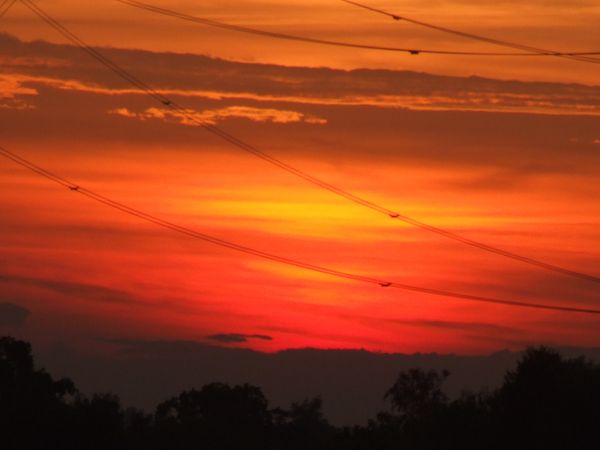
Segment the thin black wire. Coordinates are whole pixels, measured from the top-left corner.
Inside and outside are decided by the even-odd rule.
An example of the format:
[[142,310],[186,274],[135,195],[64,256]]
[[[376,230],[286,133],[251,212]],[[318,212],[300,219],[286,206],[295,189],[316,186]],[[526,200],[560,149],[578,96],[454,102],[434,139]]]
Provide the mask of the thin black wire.
[[18,0],[4,0],[0,6],[0,18],[2,18],[12,7]]
[[531,52],[541,56],[552,56],[565,58],[587,63],[600,64],[600,59],[588,57],[590,55],[597,55],[599,52],[560,52],[543,49],[527,45],[497,39],[465,32],[436,25],[420,21],[404,16],[399,15],[350,0],[340,0],[346,3],[374,12],[390,17],[398,21],[405,21],[413,24],[442,32],[456,35],[467,38],[500,46]]
[[544,269],[600,284],[600,277],[581,272],[568,269],[504,250],[490,245],[473,240],[443,229],[430,225],[365,199],[327,182],[313,176],[281,160],[230,134],[224,130],[216,126],[200,120],[186,109],[137,78],[87,44],[50,16],[38,6],[30,0],[20,0],[43,20],[72,42],[112,71],[170,109],[179,114],[190,122],[196,124],[213,134],[237,147],[262,159],[277,167],[321,188],[362,206],[425,230],[482,250]]
[[111,199],[88,189],[51,172],[0,146],[0,155],[29,170],[72,191],[83,195],[97,202],[143,220],[178,233],[219,246],[279,263],[339,278],[386,287],[401,289],[424,294],[447,297],[463,300],[509,306],[565,312],[571,312],[600,315],[600,310],[588,308],[582,308],[506,300],[410,285],[368,276],[341,271],[322,266],[306,263],[296,259],[281,256],[238,244],[208,235],[180,225],[173,223]]
[[[430,54],[449,55],[472,56],[555,56],[555,54],[524,53],[473,52],[453,51],[392,47],[353,43],[320,39],[302,36],[273,32],[247,27],[235,25],[195,16],[133,0],[115,0],[121,3],[150,12],[212,27],[249,34],[278,39],[297,41],[315,44],[372,50],[398,52],[412,54]],[[600,52],[587,52],[584,54],[600,54]]]
[[12,1],[10,0],[4,0],[0,5],[0,18],[4,16],[4,15],[8,10],[10,8],[6,8],[6,11],[5,9],[6,5]]

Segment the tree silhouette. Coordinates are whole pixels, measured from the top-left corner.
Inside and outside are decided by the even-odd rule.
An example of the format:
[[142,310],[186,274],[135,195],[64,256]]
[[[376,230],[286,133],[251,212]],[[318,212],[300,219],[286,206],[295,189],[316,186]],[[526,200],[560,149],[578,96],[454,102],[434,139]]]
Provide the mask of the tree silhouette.
[[[407,448],[418,449],[430,449],[437,448],[445,439],[446,424],[448,416],[446,412],[448,405],[448,399],[442,389],[443,384],[450,374],[446,371],[439,372],[434,370],[427,371],[418,368],[414,368],[407,371],[401,371],[395,382],[385,394],[384,398],[389,400],[391,404],[392,414],[379,414],[379,421],[386,435],[386,440],[401,444]],[[432,429],[436,429],[436,433],[431,433]]]
[[[44,370],[35,370],[32,357],[30,344],[4,336],[0,340],[0,422],[2,429],[4,448],[15,450],[24,449],[30,450],[48,448],[63,445],[68,448],[67,442],[62,442],[61,436],[66,436],[69,424],[69,410],[66,401],[77,393],[73,384],[68,378],[55,381]],[[63,430],[63,435],[56,432]]]
[[418,368],[414,368],[400,373],[396,381],[386,393],[385,398],[390,400],[393,411],[407,419],[420,417],[440,408],[446,404],[447,398],[442,389],[443,384],[450,374],[448,371],[438,372],[434,370],[426,371]]
[[589,361],[582,357],[573,359],[564,359],[558,352],[544,347],[528,349],[514,371],[510,371],[506,374],[504,383],[495,395],[493,409],[498,425],[498,436],[499,448],[506,448],[535,450],[540,449],[598,449],[600,444],[599,432],[600,428],[600,366]]
[[306,399],[301,402],[292,404],[289,410],[277,409],[273,411],[275,425],[277,429],[276,438],[276,447],[290,450],[311,448],[314,449],[320,449],[331,448],[335,430],[327,421],[323,415],[321,398],[317,397],[312,399]]
[[87,449],[93,450],[114,449],[118,449],[123,448],[124,430],[124,417],[118,397],[108,394],[95,394],[90,399],[83,396],[78,396],[72,406],[72,423],[73,429],[72,434],[76,436],[74,440]]
[[216,383],[185,391],[158,405],[154,414],[121,407],[118,397],[108,394],[86,396],[78,392],[70,379],[55,380],[43,370],[35,370],[30,344],[7,337],[0,338],[0,449],[19,450],[305,450],[598,450],[599,446],[600,414],[600,365],[582,358],[565,359],[558,352],[544,347],[527,349],[513,371],[507,372],[502,385],[496,390],[464,393],[451,401],[444,392],[443,385],[450,373],[418,369],[400,372],[395,382],[385,393],[391,407],[364,426],[337,428],[329,424],[323,415],[321,399],[317,397],[292,404],[288,409],[269,409],[268,402],[260,388],[246,384],[238,386]]
[[266,444],[266,435],[271,423],[267,400],[259,388],[248,384],[232,387],[222,383],[212,383],[199,390],[192,389],[160,404],[156,411],[157,428],[167,434],[169,438],[165,448],[171,448],[168,443],[177,442],[180,449],[196,448],[200,445],[208,448],[229,450],[243,448],[248,449],[263,448]]

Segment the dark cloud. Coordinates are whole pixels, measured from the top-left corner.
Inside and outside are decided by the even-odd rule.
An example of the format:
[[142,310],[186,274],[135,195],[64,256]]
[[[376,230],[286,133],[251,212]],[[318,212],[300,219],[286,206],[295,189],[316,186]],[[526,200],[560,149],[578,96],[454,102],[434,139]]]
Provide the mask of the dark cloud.
[[[514,111],[526,111],[600,114],[600,87],[561,83],[506,81],[477,77],[441,76],[418,72],[368,69],[344,70],[324,68],[287,67],[268,64],[241,63],[198,55],[166,53],[108,48],[102,50],[107,56],[156,88],[173,90],[173,95],[197,95],[210,93],[217,98],[264,96],[274,100],[319,104],[372,104],[394,108]],[[98,63],[84,55],[76,47],[40,42],[23,42],[5,34],[0,34],[0,53],[4,56],[1,72],[76,81],[95,88],[123,89],[132,87],[108,71],[99,69]]]
[[216,334],[207,336],[207,339],[223,343],[243,343],[249,340],[264,340],[269,341],[274,339],[270,336],[257,334],[247,334],[229,333],[224,334]]
[[50,290],[67,296],[78,297],[111,303],[130,304],[137,304],[142,302],[128,293],[123,291],[99,285],[46,279],[11,275],[0,275],[0,283],[16,284],[40,288]]
[[0,303],[0,326],[19,327],[24,325],[29,317],[31,313],[28,309],[13,303]]
[[497,324],[474,322],[444,321],[439,320],[390,320],[390,322],[408,326],[432,328],[438,329],[453,330],[473,332],[484,332],[493,333],[497,332],[506,333],[516,333],[521,331],[513,327],[510,327]]

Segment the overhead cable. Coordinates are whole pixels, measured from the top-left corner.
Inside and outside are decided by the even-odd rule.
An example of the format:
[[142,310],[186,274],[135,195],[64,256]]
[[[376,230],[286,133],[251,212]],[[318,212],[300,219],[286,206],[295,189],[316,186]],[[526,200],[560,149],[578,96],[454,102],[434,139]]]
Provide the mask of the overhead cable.
[[0,155],[29,170],[75,193],[80,194],[104,205],[166,229],[225,248],[275,262],[334,277],[389,288],[395,288],[425,294],[453,298],[461,300],[510,306],[564,312],[592,314],[596,315],[600,314],[600,310],[596,309],[508,300],[411,285],[392,281],[386,279],[347,272],[305,262],[292,258],[278,255],[235,243],[194,230],[163,219],[109,198],[97,193],[41,167],[9,150],[0,146]]
[[116,74],[182,117],[189,123],[194,123],[236,147],[262,159],[267,162],[310,183],[352,202],[392,218],[469,246],[547,270],[592,282],[600,283],[600,277],[586,273],[569,269],[505,250],[488,244],[473,240],[453,232],[427,224],[418,220],[361,197],[333,184],[327,182],[291,165],[236,137],[221,128],[206,121],[201,120],[187,109],[179,105],[173,100],[147,84],[86,43],[49,15],[31,0],[20,0],[44,21],[73,43]]

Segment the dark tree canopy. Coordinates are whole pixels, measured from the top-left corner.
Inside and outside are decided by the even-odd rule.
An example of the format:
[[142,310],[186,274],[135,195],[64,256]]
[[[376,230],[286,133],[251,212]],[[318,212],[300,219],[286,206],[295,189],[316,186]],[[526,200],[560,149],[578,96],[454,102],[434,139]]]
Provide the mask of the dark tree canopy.
[[499,439],[505,446],[512,444],[512,448],[532,450],[554,448],[564,448],[573,449],[592,448],[589,443],[595,441],[595,448],[600,448],[600,365],[592,363],[584,358],[565,359],[556,351],[544,347],[527,350],[515,370],[507,372],[503,385],[496,393],[493,400],[494,410],[498,423],[506,432],[499,435]]
[[171,443],[177,443],[177,448],[198,448],[198,443],[204,443],[207,447],[215,449],[234,449],[239,448],[254,449],[265,448],[267,435],[271,424],[271,420],[267,401],[259,387],[248,385],[230,387],[222,383],[213,383],[196,390],[186,391],[177,396],[158,405],[155,416],[157,430],[169,438],[164,442],[165,448]]
[[69,415],[68,399],[76,394],[75,386],[70,380],[64,379],[56,381],[43,370],[35,370],[31,350],[31,346],[27,343],[3,336],[0,340],[0,423],[4,432],[5,448],[18,449],[41,448],[42,445],[58,445],[61,441],[60,435],[68,435],[67,422],[61,418]]
[[215,383],[185,391],[159,404],[153,414],[130,408],[125,410],[116,396],[109,394],[81,395],[69,379],[54,380],[47,372],[35,368],[30,344],[11,338],[0,338],[0,448],[10,450],[334,450],[595,450],[600,449],[600,365],[582,358],[565,359],[558,352],[544,347],[527,349],[515,369],[506,374],[502,385],[496,390],[466,393],[451,401],[445,394],[442,387],[450,373],[416,369],[400,372],[395,382],[384,394],[391,407],[363,426],[337,428],[329,424],[323,415],[321,398],[313,398],[294,403],[287,409],[269,407],[268,401],[259,387],[246,384],[237,386]]
[[440,408],[447,402],[447,398],[441,389],[444,382],[450,375],[449,371],[438,372],[434,370],[426,371],[416,368],[400,373],[396,381],[390,389],[385,393],[385,398],[390,400],[392,406],[392,410],[398,414],[409,418],[421,416],[424,414],[430,413]]

